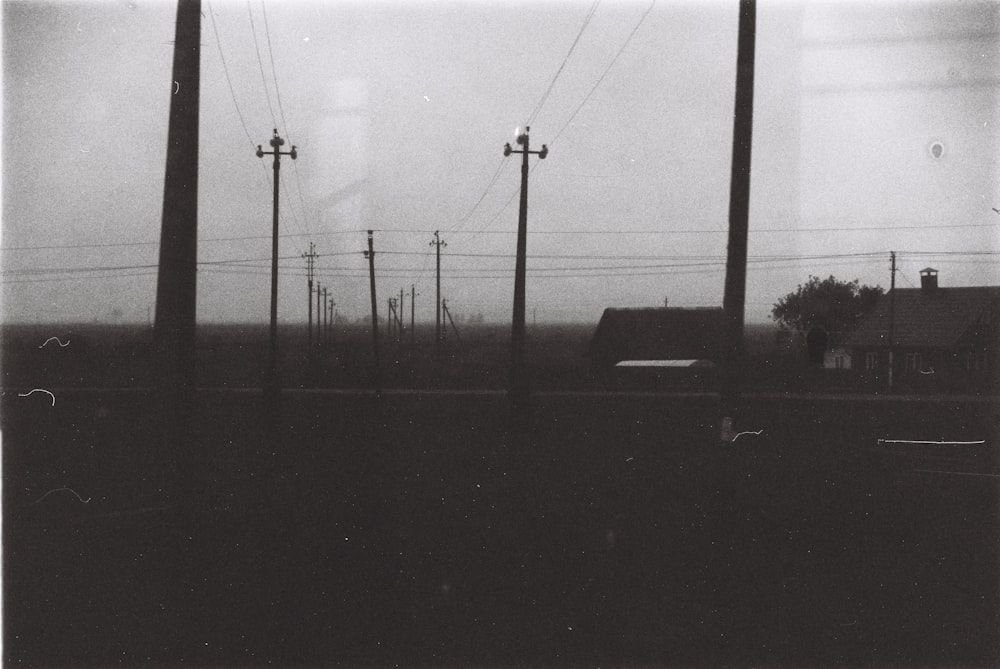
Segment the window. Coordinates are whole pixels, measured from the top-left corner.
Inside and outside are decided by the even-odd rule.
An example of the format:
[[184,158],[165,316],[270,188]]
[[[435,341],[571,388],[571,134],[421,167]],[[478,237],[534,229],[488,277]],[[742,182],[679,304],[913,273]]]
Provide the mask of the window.
[[873,370],[877,369],[878,361],[878,357],[876,352],[871,351],[866,353],[865,364],[865,370]]
[[920,368],[920,353],[907,353],[905,357],[905,369],[908,371],[918,371]]
[[838,355],[835,359],[835,367],[838,369],[843,369],[844,367],[844,356],[842,355]]

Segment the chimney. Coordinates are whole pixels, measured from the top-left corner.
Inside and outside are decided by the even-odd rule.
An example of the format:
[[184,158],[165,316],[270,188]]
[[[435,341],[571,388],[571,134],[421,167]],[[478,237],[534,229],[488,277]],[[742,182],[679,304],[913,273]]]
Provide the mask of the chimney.
[[925,292],[929,292],[938,288],[938,270],[929,267],[920,271],[921,283],[921,289]]

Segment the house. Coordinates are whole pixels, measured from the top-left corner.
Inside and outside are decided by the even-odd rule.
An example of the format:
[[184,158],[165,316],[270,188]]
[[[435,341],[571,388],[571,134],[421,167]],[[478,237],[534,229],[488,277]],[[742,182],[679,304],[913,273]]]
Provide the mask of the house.
[[724,311],[720,308],[611,308],[605,309],[590,343],[588,354],[591,359],[591,376],[605,381],[615,375],[615,370],[629,369],[633,376],[638,369],[657,370],[659,375],[671,375],[679,377],[703,375],[706,367],[712,368],[719,362],[724,326]]
[[850,352],[854,369],[877,386],[888,387],[891,331],[892,373],[893,388],[901,390],[953,391],[978,392],[997,388],[1000,344],[1000,286],[947,288],[939,286],[937,269],[927,268],[921,271],[921,288],[894,289],[882,297],[874,308],[842,343],[842,347]]

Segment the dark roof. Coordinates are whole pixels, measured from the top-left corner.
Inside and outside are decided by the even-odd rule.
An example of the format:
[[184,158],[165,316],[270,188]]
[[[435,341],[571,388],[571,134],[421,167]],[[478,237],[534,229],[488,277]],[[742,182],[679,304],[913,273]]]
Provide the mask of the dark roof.
[[872,312],[863,319],[843,343],[843,347],[874,347],[887,346],[890,317],[890,295],[894,295],[894,338],[896,346],[918,348],[948,348],[954,346],[974,328],[988,311],[1000,309],[1000,287],[938,288],[930,290],[920,288],[897,289],[881,297]]
[[590,344],[590,354],[595,360],[613,364],[623,360],[651,360],[696,359],[718,361],[724,326],[724,311],[720,308],[607,308],[604,312]]

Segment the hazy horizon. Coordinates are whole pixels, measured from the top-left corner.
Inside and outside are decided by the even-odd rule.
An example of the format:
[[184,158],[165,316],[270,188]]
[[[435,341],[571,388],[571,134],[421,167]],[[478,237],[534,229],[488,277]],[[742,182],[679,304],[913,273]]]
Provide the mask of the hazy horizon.
[[[434,230],[448,245],[442,249],[442,293],[452,312],[498,324],[510,322],[520,156],[502,157],[503,145],[529,124],[532,148],[550,147],[544,162],[532,156],[528,208],[527,321],[596,323],[606,307],[722,306],[735,80],[737,1],[471,2],[216,2],[202,4],[198,322],[267,322],[270,283],[271,159],[254,156],[275,129],[298,149],[298,160],[282,160],[279,323],[307,321],[305,254],[312,241],[319,256],[315,275],[350,321],[370,314],[365,230],[374,229],[379,312],[389,297],[417,288],[417,320],[434,319]],[[759,0],[746,321],[767,324],[772,304],[814,275],[889,287],[889,252],[898,254],[898,287],[916,287],[923,267],[938,268],[941,286],[1000,285],[1000,2],[822,2]],[[176,4],[159,0],[3,4],[4,100],[1,317],[4,323],[146,322],[154,310]]]

